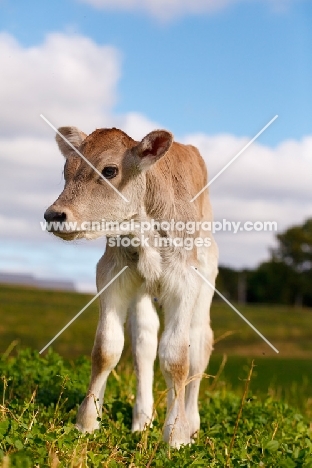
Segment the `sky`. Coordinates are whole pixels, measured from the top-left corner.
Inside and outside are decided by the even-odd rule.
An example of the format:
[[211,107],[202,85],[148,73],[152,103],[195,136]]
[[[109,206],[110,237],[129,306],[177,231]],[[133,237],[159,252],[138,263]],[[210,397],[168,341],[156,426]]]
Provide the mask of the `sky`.
[[[95,265],[105,249],[105,240],[65,242],[40,229],[44,211],[59,195],[63,187],[63,158],[56,146],[53,131],[38,115],[43,114],[56,126],[73,125],[90,134],[95,128],[118,126],[138,141],[152,129],[163,128],[171,131],[177,141],[197,145],[206,162],[210,177],[214,177],[274,116],[279,116],[259,137],[209,188],[215,220],[246,221],[276,221],[280,232],[294,224],[299,224],[312,215],[311,179],[312,155],[312,130],[311,126],[312,86],[312,3],[304,0],[125,0],[56,0],[52,2],[0,0],[0,198],[0,271],[30,273],[39,277],[72,280],[80,290],[95,290]],[[219,232],[216,236],[220,252],[220,263],[235,268],[252,268],[269,258],[269,249],[275,245],[275,232]]]

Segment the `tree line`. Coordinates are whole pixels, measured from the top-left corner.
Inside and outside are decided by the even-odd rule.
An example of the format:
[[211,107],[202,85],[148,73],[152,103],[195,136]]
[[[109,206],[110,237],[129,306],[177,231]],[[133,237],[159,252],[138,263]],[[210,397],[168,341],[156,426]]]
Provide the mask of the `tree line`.
[[229,299],[241,303],[274,303],[312,307],[312,217],[301,225],[293,226],[276,236],[278,244],[276,248],[270,250],[270,260],[261,263],[256,269],[247,269],[237,270],[224,266],[219,266],[219,274],[217,279],[216,288]]

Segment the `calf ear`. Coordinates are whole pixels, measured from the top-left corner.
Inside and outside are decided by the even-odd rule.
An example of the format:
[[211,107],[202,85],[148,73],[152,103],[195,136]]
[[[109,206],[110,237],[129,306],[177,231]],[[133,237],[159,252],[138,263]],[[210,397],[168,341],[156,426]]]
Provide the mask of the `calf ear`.
[[140,143],[136,146],[136,152],[140,159],[140,166],[142,170],[147,170],[157,161],[163,156],[164,156],[169,149],[173,141],[173,136],[170,132],[163,130],[155,130],[150,133],[144,137]]
[[65,141],[67,140],[72,145],[77,149],[78,149],[83,141],[87,136],[87,135],[75,127],[60,127],[57,131],[64,136],[66,140],[64,140],[59,134],[56,134],[56,141],[61,152],[65,158],[68,158],[69,156],[76,155],[76,153],[72,147]]

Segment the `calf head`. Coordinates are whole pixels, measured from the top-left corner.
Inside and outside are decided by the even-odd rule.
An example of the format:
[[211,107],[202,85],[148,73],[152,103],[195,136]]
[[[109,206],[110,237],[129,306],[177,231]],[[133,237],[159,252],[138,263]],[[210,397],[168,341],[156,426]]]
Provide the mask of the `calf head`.
[[173,138],[172,134],[163,130],[155,130],[144,137],[141,142],[136,142],[124,132],[115,128],[109,129],[98,129],[88,136],[75,127],[61,127],[56,137],[59,148],[66,160],[64,170],[65,186],[63,191],[58,198],[46,211],[44,215],[46,221],[55,225],[48,230],[66,240],[81,238],[95,238],[109,233],[97,230],[84,229],[84,226],[100,223],[104,220],[110,222],[120,222],[129,220],[133,218],[140,219],[144,211],[144,199],[146,191],[146,178],[145,173],[162,157],[166,154],[172,144]]

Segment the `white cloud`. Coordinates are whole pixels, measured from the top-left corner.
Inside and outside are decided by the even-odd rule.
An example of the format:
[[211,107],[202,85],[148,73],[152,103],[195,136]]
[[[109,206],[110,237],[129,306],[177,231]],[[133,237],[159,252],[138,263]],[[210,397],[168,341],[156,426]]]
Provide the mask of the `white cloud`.
[[[300,141],[288,140],[280,144],[275,148],[264,146],[259,143],[254,143],[238,157],[228,169],[213,182],[211,189],[217,195],[223,198],[225,186],[227,195],[238,199],[249,200],[278,200],[302,202],[304,200],[308,200],[311,193],[311,175],[309,169],[312,164],[312,136],[307,136]],[[207,136],[203,135],[191,135],[183,139],[187,142],[191,142],[199,148],[207,163],[211,180],[248,142],[248,138],[238,138],[228,135]]]
[[148,119],[141,114],[134,112],[130,112],[122,116],[119,116],[114,118],[115,125],[119,128],[121,128],[134,139],[139,141],[147,134],[153,130],[161,128],[161,125]]
[[[302,223],[305,218],[312,216],[311,178],[312,156],[312,137],[308,136],[299,141],[286,141],[280,144],[275,148],[270,148],[256,142],[252,145],[223,173],[210,185],[210,192],[216,221],[225,219],[236,221],[276,221],[280,232],[293,224]],[[268,232],[245,232],[234,235],[230,233],[217,233],[216,237],[220,246],[221,262],[241,266],[255,265],[260,261],[268,256],[268,246],[274,244],[274,233]],[[213,178],[248,142],[248,138],[239,138],[229,135],[210,136],[200,134],[186,136],[183,140],[198,147],[205,160],[209,170],[209,179]]]
[[[179,16],[205,14],[203,13],[211,14],[237,4],[242,3],[251,3],[251,0],[79,0],[80,2],[89,4],[94,7],[104,9],[133,11],[143,11],[161,20],[169,20]],[[269,5],[275,11],[283,11],[295,0],[258,0],[258,1]]]
[[[312,136],[307,136],[300,141],[286,140],[275,148],[264,146],[259,143],[253,143],[211,186],[215,193],[222,197],[226,186],[228,195],[245,200],[263,200],[267,199],[274,200],[294,201],[301,202],[309,199],[311,192],[311,175],[309,169],[312,163]],[[249,140],[225,136],[206,137],[206,142],[201,136],[199,140],[195,135],[188,138],[200,148],[210,170],[210,178],[214,177],[219,171]]]
[[211,13],[224,8],[232,4],[240,3],[247,0],[217,0],[219,1],[211,0],[81,0],[82,2],[87,3],[97,8],[119,9],[126,10],[142,10],[160,19],[164,20],[183,15],[190,14],[197,14],[206,12]]
[[132,136],[142,138],[145,133],[158,126],[140,114],[135,112],[124,115],[114,116],[112,111],[117,99],[117,86],[121,71],[121,55],[117,49],[110,46],[97,44],[87,37],[57,33],[49,34],[42,44],[27,48],[23,47],[11,35],[0,33],[1,72],[0,77],[0,136],[14,137],[24,135],[39,136],[49,138],[52,131],[38,115],[42,114],[57,127],[65,125],[75,125],[87,133],[102,127],[120,126]]
[[0,113],[0,134],[4,135],[29,134],[48,134],[46,124],[39,118],[39,114],[43,114],[56,125],[73,122],[91,131],[97,126],[102,126],[108,123],[106,119],[110,110],[116,102],[116,87],[120,72],[120,55],[115,48],[108,46],[101,46],[82,36],[70,36],[58,33],[48,34],[43,44],[25,49],[11,36],[7,34],[0,34],[0,54],[1,58],[0,95],[1,104]]

